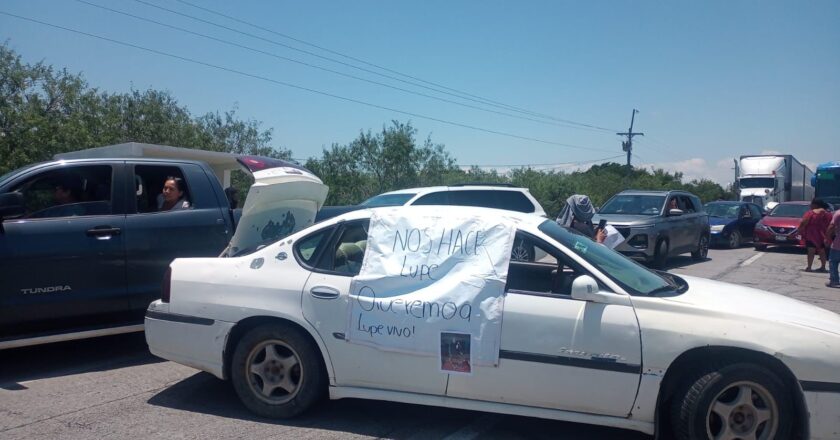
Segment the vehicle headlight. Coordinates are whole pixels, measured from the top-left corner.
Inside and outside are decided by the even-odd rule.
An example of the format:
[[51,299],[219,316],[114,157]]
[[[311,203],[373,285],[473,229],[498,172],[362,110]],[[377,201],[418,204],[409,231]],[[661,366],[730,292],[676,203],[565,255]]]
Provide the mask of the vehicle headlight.
[[710,231],[714,233],[718,233],[722,231],[724,229],[725,225],[713,225],[710,227]]

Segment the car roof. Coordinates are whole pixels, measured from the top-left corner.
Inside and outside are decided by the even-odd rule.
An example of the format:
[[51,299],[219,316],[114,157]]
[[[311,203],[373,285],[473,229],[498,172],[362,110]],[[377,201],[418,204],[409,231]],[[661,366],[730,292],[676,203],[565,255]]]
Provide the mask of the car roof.
[[811,202],[809,201],[786,201],[778,204],[777,206],[780,205],[810,205]]
[[689,195],[694,195],[686,191],[678,190],[635,190],[632,189],[628,190],[623,190],[617,194],[630,195],[666,195],[674,193]]
[[741,201],[725,201],[722,200],[718,201],[712,201],[705,204],[731,204],[733,205],[738,204],[752,204],[751,202]]
[[368,218],[375,213],[395,212],[406,217],[422,215],[430,215],[440,217],[451,217],[476,216],[496,219],[501,218],[506,218],[518,224],[538,225],[547,220],[546,218],[535,214],[491,208],[451,205],[445,210],[441,210],[439,206],[427,205],[411,205],[407,206],[396,206],[369,208],[349,212],[325,221],[325,223],[347,221]]
[[523,191],[528,191],[528,189],[523,187],[474,184],[468,184],[464,185],[444,186],[419,187],[396,190],[383,193],[379,195],[404,194],[415,194],[442,191],[460,191],[473,189],[478,190],[482,190],[515,191],[519,192]]

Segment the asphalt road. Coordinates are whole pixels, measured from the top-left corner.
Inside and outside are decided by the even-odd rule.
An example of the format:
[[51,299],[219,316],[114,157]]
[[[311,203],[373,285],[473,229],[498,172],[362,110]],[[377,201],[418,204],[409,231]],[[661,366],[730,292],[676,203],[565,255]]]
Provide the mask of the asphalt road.
[[[526,439],[644,439],[648,437],[634,432],[531,418],[401,404],[350,399],[323,403],[303,417],[290,421],[275,421],[254,417],[241,405],[229,384],[194,369],[158,359],[148,352],[142,333],[98,339],[0,351],[0,439],[56,438],[61,439],[160,439],[293,438],[297,439],[368,438],[414,439],[437,438],[462,439],[485,438]],[[675,258],[670,266],[672,272],[706,277],[768,290],[800,299],[840,313],[840,290],[825,288],[827,275],[800,272],[805,264],[804,254],[794,251],[755,252],[751,247],[733,250],[712,250],[708,261],[695,262],[686,256]]]

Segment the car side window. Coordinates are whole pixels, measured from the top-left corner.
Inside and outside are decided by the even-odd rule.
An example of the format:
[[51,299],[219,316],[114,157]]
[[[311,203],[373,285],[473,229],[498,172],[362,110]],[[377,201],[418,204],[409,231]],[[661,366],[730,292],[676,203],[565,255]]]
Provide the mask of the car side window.
[[84,216],[109,215],[113,213],[112,196],[112,167],[108,165],[88,165],[67,167],[46,171],[28,179],[12,189],[23,194],[25,210],[24,218],[39,219]]
[[323,253],[322,250],[326,245],[335,228],[327,228],[314,233],[299,240],[295,245],[295,253],[303,264],[311,267],[315,265],[315,262],[318,256]]
[[533,204],[522,192],[516,191],[490,190],[450,190],[449,194],[450,204],[460,206],[470,206],[495,208],[527,213],[535,212],[535,208]]
[[681,208],[684,212],[688,213],[692,213],[697,212],[697,210],[693,203],[693,202],[690,197],[686,196],[680,196],[679,201],[680,199]]
[[338,275],[355,276],[360,272],[367,244],[367,233],[369,220],[348,222],[338,226],[337,234],[333,234],[333,238],[323,252],[316,252],[317,263],[313,265],[317,270],[333,273]]
[[449,199],[446,191],[440,191],[438,192],[430,193],[420,197],[411,204],[413,205],[449,205]]
[[748,206],[751,213],[753,219],[760,219],[762,216],[761,210],[755,205],[749,204],[751,205],[746,205]]
[[[144,213],[165,212],[191,208],[193,200],[190,193],[190,185],[180,168],[176,166],[154,165],[135,165],[133,178],[134,196],[136,213]],[[176,193],[180,193],[180,197],[174,197],[173,201],[167,201],[165,193],[171,193],[174,185]],[[169,181],[171,177],[176,178],[175,182]]]
[[514,241],[511,259],[508,270],[506,290],[526,294],[571,296],[571,286],[575,278],[586,273],[580,266],[564,254],[558,252],[542,241],[528,234],[517,232]]

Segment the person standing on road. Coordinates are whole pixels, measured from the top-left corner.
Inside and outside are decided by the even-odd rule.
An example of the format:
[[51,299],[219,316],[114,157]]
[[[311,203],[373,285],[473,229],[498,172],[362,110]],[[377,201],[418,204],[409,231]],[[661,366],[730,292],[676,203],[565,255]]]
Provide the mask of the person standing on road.
[[821,200],[814,198],[811,203],[809,210],[805,213],[801,222],[798,228],[805,242],[807,253],[807,263],[806,272],[812,272],[812,266],[815,254],[819,254],[821,266],[816,272],[826,272],[825,232],[832,219],[831,215],[828,211],[828,205]]
[[567,200],[556,220],[558,224],[572,229],[590,238],[599,243],[603,243],[607,233],[601,229],[596,229],[593,225],[591,221],[594,214],[594,209],[588,196],[584,195],[572,195]]
[[838,273],[838,266],[840,266],[840,210],[836,210],[834,214],[828,228],[827,227],[825,242],[829,249],[829,281],[826,285],[827,287],[840,288],[840,276]]

